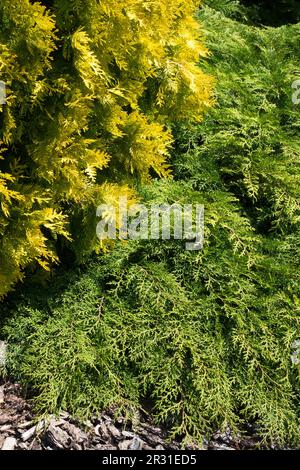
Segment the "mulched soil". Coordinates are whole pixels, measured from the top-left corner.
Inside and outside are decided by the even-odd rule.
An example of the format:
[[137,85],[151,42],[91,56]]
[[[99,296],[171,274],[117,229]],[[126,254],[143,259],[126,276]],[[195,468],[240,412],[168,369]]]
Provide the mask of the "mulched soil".
[[[0,450],[61,450],[65,449],[72,450],[159,450],[170,449],[179,450],[183,448],[182,443],[178,441],[168,442],[166,431],[154,424],[149,416],[137,414],[135,419],[129,421],[122,417],[115,417],[114,411],[108,410],[81,425],[67,413],[61,413],[59,417],[48,418],[47,422],[37,420],[33,412],[30,402],[23,397],[21,387],[17,384],[8,383],[0,383]],[[210,441],[204,441],[202,449],[223,450],[233,450],[256,449],[259,443],[259,438],[255,436],[244,438],[234,438],[229,429],[226,433],[216,432]],[[196,445],[183,447],[187,449],[201,449]]]

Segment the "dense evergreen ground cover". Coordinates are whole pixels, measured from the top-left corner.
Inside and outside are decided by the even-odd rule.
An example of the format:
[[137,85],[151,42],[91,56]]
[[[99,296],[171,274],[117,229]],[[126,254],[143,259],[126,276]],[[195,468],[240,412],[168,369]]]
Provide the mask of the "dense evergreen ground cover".
[[[254,422],[266,441],[296,445],[300,442],[299,409],[299,378],[293,346],[300,336],[300,305],[299,158],[300,154],[299,109],[292,101],[292,82],[298,78],[300,23],[265,28],[253,26],[254,14],[234,1],[212,0],[199,11],[199,20],[211,54],[202,68],[206,74],[215,76],[215,105],[200,124],[173,123],[174,142],[172,157],[173,179],[157,179],[139,188],[140,196],[146,203],[199,203],[205,206],[205,248],[198,252],[186,252],[182,241],[132,241],[117,244],[112,252],[95,256],[83,265],[60,268],[44,288],[37,285],[34,278],[3,304],[3,331],[10,344],[7,369],[11,374],[34,388],[37,410],[47,413],[65,409],[82,416],[113,403],[125,408],[142,407],[146,398],[152,405],[152,411],[159,421],[166,422],[173,433],[200,440],[216,429],[230,425],[234,430],[241,429],[248,422]],[[256,10],[262,19],[264,11]]]

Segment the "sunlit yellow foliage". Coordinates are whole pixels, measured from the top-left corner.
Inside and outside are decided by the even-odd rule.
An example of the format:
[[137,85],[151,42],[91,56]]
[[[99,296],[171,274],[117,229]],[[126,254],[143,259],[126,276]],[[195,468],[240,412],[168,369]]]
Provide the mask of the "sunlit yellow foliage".
[[170,173],[168,157],[172,144],[171,123],[176,120],[200,120],[204,112],[211,104],[211,78],[202,72],[198,62],[208,54],[201,40],[201,32],[194,16],[199,3],[193,0],[87,0],[40,2],[25,0],[0,0],[0,80],[6,84],[6,104],[0,105],[0,134],[2,159],[0,165],[0,296],[4,295],[16,281],[22,279],[24,268],[35,261],[47,269],[57,258],[55,247],[58,239],[73,239],[78,258],[98,248],[94,230],[97,205],[107,199],[105,192],[116,194],[128,191],[129,200],[134,200],[132,189],[137,181],[148,181],[150,176],[167,177]]

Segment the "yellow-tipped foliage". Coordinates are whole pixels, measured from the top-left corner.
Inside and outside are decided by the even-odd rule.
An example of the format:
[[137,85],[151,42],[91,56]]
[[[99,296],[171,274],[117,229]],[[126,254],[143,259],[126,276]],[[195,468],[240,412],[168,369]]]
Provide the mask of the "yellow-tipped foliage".
[[170,123],[175,120],[200,120],[206,108],[211,105],[211,78],[202,72],[198,61],[208,54],[202,43],[199,26],[194,17],[198,2],[191,0],[102,0],[35,2],[27,0],[0,0],[0,80],[6,84],[6,103],[0,106],[0,147],[2,158],[0,162],[0,296],[5,295],[18,280],[22,279],[24,268],[35,261],[46,268],[58,259],[55,249],[57,237],[77,239],[79,224],[83,243],[75,244],[78,256],[96,249],[97,238],[91,232],[96,216],[96,205],[106,200],[105,193],[122,194],[125,188],[133,188],[137,180],[146,181],[154,174],[164,177],[169,175],[168,157],[172,142]]

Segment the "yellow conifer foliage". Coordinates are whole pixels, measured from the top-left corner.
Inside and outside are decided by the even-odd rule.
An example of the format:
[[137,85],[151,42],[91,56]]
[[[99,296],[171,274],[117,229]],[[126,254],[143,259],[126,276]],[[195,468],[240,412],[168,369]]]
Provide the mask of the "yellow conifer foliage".
[[[58,0],[39,2],[24,0],[0,0],[0,80],[6,84],[7,97],[6,104],[0,105],[0,146],[2,158],[0,162],[0,297],[6,294],[18,280],[23,279],[24,267],[37,262],[47,270],[57,259],[55,248],[58,236],[74,241],[74,249],[79,257],[97,248],[97,238],[93,235],[97,205],[105,200],[105,190],[115,195],[126,192],[130,201],[135,199],[132,190],[137,180],[146,181],[154,172],[161,178],[171,174],[167,161],[172,142],[170,124],[176,120],[200,120],[211,103],[212,79],[201,71],[198,61],[208,54],[202,43],[199,26],[194,17],[198,2],[191,0],[73,0]],[[78,234],[78,220],[82,226]]]

